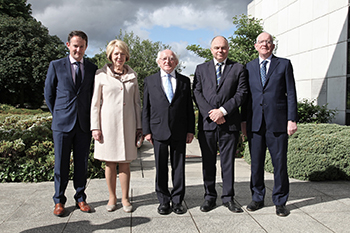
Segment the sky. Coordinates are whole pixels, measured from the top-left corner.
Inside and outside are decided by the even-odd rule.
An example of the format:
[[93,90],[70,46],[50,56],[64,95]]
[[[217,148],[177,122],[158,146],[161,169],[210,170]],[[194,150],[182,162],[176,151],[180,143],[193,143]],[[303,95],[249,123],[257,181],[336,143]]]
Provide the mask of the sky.
[[187,45],[197,44],[204,48],[209,48],[211,39],[215,36],[220,35],[227,37],[233,35],[235,28],[232,22],[235,15],[247,14],[247,5],[253,0],[178,0],[174,1],[158,0],[50,0],[27,0],[27,3],[31,4],[32,12],[32,16],[42,23],[49,31],[50,35],[57,35],[63,42],[67,42],[67,36],[71,30],[81,30],[87,33],[89,41],[86,53],[88,57],[92,57],[96,54],[104,50],[108,42],[114,39],[119,34],[120,30],[133,33],[143,39],[148,39],[154,42],[160,41],[162,43],[171,46],[172,50],[178,54],[185,67],[182,72],[184,75],[190,75],[194,73],[196,66],[205,60],[186,49]]

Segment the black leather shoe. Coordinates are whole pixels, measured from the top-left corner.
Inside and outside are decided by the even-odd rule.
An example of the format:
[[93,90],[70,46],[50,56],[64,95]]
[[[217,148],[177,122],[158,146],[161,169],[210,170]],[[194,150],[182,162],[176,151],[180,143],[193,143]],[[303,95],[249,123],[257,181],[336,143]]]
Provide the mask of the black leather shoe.
[[232,200],[230,201],[222,204],[226,207],[231,211],[237,213],[243,212],[242,208]]
[[170,206],[170,203],[166,203],[164,204],[160,204],[158,207],[158,213],[162,215],[166,215],[170,214],[172,210]]
[[246,207],[248,211],[255,211],[264,207],[264,201],[257,202],[255,201],[251,201],[251,203]]
[[200,208],[200,209],[202,212],[206,212],[210,211],[215,208],[216,204],[215,201],[213,201],[205,200],[205,201]]
[[184,207],[181,203],[176,203],[178,204],[173,203],[172,205],[172,209],[174,213],[178,214],[182,214],[186,213],[186,209]]
[[276,205],[276,214],[279,216],[283,217],[288,216],[290,212],[289,211],[286,207],[285,205]]

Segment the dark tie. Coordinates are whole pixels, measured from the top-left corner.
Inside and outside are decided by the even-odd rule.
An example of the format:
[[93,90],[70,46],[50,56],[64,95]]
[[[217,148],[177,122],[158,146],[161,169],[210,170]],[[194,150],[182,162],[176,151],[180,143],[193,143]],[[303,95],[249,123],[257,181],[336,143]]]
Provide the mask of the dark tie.
[[80,67],[80,62],[76,62],[74,63],[77,67],[75,71],[75,85],[77,90],[78,90],[81,84],[82,79],[82,75]]
[[169,74],[167,74],[166,85],[166,95],[168,99],[169,103],[171,103],[173,96],[173,90],[171,80],[171,75]]
[[223,63],[222,61],[221,63],[217,63],[218,68],[216,70],[217,84],[218,85],[219,85],[221,77],[221,71]]
[[262,85],[264,86],[266,82],[266,65],[268,61],[266,60],[265,59],[262,63],[260,70],[261,76]]

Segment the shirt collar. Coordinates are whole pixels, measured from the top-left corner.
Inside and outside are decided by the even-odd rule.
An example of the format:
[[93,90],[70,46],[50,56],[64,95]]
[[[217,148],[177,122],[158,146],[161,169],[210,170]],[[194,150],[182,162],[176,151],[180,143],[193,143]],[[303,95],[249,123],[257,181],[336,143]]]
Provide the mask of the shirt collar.
[[81,62],[79,63],[84,64],[84,60],[83,57],[80,61],[76,61],[71,55],[69,55],[69,59],[72,65],[73,64],[76,62]]
[[[271,62],[272,54],[266,59],[265,60],[267,60],[269,62]],[[261,64],[264,60],[265,59],[262,59],[259,55],[259,64]]]
[[[160,73],[161,71],[161,77],[167,76],[167,73],[163,70],[161,68]],[[175,72],[175,68],[170,74],[172,77],[176,78]]]
[[[214,57],[213,60],[214,64],[216,67],[217,63],[219,63]],[[222,63],[225,65],[227,60],[227,57]]]

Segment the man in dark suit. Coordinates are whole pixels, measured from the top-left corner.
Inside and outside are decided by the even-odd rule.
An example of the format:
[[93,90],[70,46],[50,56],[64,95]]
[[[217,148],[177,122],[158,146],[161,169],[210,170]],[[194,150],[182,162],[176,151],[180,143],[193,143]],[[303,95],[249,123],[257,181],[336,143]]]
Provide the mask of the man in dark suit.
[[[154,148],[156,168],[156,191],[158,199],[160,203],[158,210],[158,214],[168,214],[172,211],[177,214],[184,214],[186,211],[182,204],[185,193],[185,161],[186,143],[191,143],[194,136],[194,116],[192,99],[191,94],[190,79],[184,76],[174,70],[178,64],[178,57],[170,50],[165,50],[158,53],[157,63],[161,69],[160,72],[145,78],[144,83],[144,90],[142,122],[145,139],[149,141],[153,144]],[[168,147],[170,147],[170,159],[172,174],[173,189],[170,194],[168,187],[168,160],[169,154]],[[172,209],[169,203],[172,202]]]
[[223,188],[221,198],[224,206],[233,212],[242,212],[241,207],[234,202],[234,163],[240,128],[241,119],[239,109],[247,94],[246,76],[246,72],[242,64],[227,59],[229,48],[227,39],[221,36],[216,36],[211,43],[211,49],[214,59],[210,61],[197,66],[194,77],[193,90],[195,101],[199,110],[198,128],[199,132],[198,137],[202,154],[204,189],[205,187],[205,200],[199,210],[206,212],[212,210],[216,205],[217,193],[215,188],[217,151],[219,148],[221,165]]
[[264,181],[264,168],[266,152],[267,147],[269,149],[274,167],[274,186],[272,196],[272,200],[276,207],[276,214],[279,216],[286,216],[290,213],[285,206],[289,195],[289,183],[287,171],[287,157],[288,135],[294,134],[297,129],[297,103],[295,83],[292,66],[289,60],[277,57],[272,54],[274,48],[273,39],[270,34],[264,32],[259,35],[255,44],[255,48],[259,53],[259,58],[249,62],[246,66],[249,78],[250,97],[242,109],[244,113],[242,117],[248,123],[242,122],[242,132],[248,136],[249,146],[251,157],[251,182],[252,202],[246,207],[250,211],[254,211],[263,207],[265,194],[266,191]]
[[55,204],[54,215],[63,217],[65,210],[64,206],[67,199],[64,194],[68,183],[68,179],[71,149],[73,149],[74,167],[74,187],[76,191],[75,198],[77,207],[84,212],[90,212],[91,208],[86,202],[86,198],[85,189],[87,177],[87,166],[91,139],[90,124],[90,111],[94,77],[97,66],[83,58],[87,45],[88,39],[86,34],[81,31],[72,31],[68,37],[68,41],[66,44],[70,52],[69,56],[58,60],[52,61],[49,66],[45,83],[44,94],[47,106],[52,114],[52,125],[55,155],[54,179],[55,191],[53,198]]

